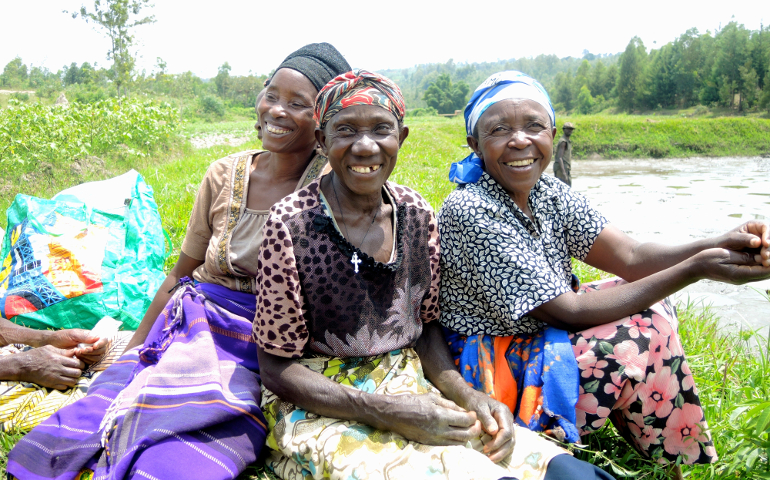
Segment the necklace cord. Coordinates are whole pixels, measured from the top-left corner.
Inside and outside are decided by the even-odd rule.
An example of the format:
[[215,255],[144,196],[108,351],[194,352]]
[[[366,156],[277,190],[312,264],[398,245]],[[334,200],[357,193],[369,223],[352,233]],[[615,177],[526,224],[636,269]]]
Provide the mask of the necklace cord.
[[[336,202],[338,206],[340,213],[341,220],[345,229],[346,236],[349,242],[354,245],[350,236],[348,232],[347,225],[344,218],[344,213],[341,207],[341,204],[338,196],[333,178],[330,178],[335,197]],[[366,238],[378,215],[380,207],[375,210],[375,213],[369,226],[360,243],[359,247],[356,247],[360,250],[363,245]]]

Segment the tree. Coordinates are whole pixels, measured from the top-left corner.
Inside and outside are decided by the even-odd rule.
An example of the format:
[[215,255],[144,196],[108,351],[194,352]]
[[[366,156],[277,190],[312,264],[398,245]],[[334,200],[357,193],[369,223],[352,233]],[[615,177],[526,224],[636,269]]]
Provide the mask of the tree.
[[638,104],[638,91],[641,86],[641,82],[647,54],[641,38],[635,36],[630,41],[620,59],[620,69],[617,82],[617,89],[618,105],[623,109],[627,111],[633,110]]
[[592,113],[595,101],[591,94],[591,92],[587,86],[583,85],[580,90],[577,100],[577,107],[578,113],[583,114],[588,114]]
[[227,61],[221,66],[219,67],[218,72],[214,80],[214,82],[217,88],[217,92],[221,98],[225,98],[226,96],[230,81],[230,77],[229,72],[231,71],[231,67]]
[[26,84],[28,76],[28,72],[26,64],[23,63],[20,57],[16,57],[6,65],[0,78],[0,84],[14,88],[21,88]]
[[[740,67],[745,66],[748,56],[749,31],[742,25],[738,25],[735,21],[732,21],[716,35],[716,57],[712,73],[712,77],[718,88],[720,100],[723,105],[741,107],[745,92]],[[736,95],[738,98],[736,105]]]
[[423,96],[423,100],[431,107],[436,109],[440,114],[453,113],[457,110],[464,108],[470,88],[464,81],[460,81],[453,85],[449,74],[443,73],[428,87]]
[[153,15],[140,18],[141,9],[151,7],[150,0],[94,0],[93,10],[89,11],[84,5],[79,12],[72,13],[72,17],[76,19],[78,15],[88,23],[93,23],[104,30],[111,42],[111,47],[106,58],[113,61],[112,75],[119,97],[123,88],[125,94],[132,78],[135,61],[130,49],[134,42],[134,36],[131,32],[135,27],[156,22]]

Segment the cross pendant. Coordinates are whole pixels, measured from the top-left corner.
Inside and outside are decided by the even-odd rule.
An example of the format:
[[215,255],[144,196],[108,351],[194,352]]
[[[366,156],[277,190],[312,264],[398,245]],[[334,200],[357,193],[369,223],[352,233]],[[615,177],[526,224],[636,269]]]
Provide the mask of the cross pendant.
[[354,272],[357,274],[359,271],[359,264],[362,263],[357,254],[355,251],[350,261],[354,266]]

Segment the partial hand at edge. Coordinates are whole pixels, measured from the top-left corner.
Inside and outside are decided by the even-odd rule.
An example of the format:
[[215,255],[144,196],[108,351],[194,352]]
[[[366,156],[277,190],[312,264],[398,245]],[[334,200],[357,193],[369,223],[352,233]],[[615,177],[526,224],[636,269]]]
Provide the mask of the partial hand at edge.
[[691,258],[701,273],[702,278],[738,285],[770,278],[770,266],[763,265],[758,256],[748,252],[739,252],[734,250],[722,248],[706,249]]
[[717,238],[717,247],[739,252],[748,252],[754,254],[758,251],[757,263],[761,263],[766,267],[770,266],[770,227],[767,223],[759,221],[749,221],[729,231],[723,235]]
[[18,373],[15,379],[19,381],[31,382],[45,387],[64,390],[75,385],[85,366],[83,362],[74,357],[74,349],[64,350],[49,345],[32,349],[12,356],[18,363]]

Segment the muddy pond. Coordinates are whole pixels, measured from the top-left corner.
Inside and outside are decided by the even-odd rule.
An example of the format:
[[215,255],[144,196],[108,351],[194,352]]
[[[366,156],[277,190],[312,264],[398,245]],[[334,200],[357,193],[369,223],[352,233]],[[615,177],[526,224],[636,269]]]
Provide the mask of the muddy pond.
[[[665,243],[681,243],[721,234],[750,219],[770,220],[770,158],[751,157],[745,158],[719,158],[604,160],[581,160],[573,162],[573,188],[587,196],[595,207],[617,226],[637,240]],[[691,301],[711,306],[720,317],[720,324],[736,329],[760,329],[766,337],[770,323],[770,302],[766,293],[770,286],[770,280],[742,286],[735,286],[704,280],[690,286],[676,296],[682,302]]]

